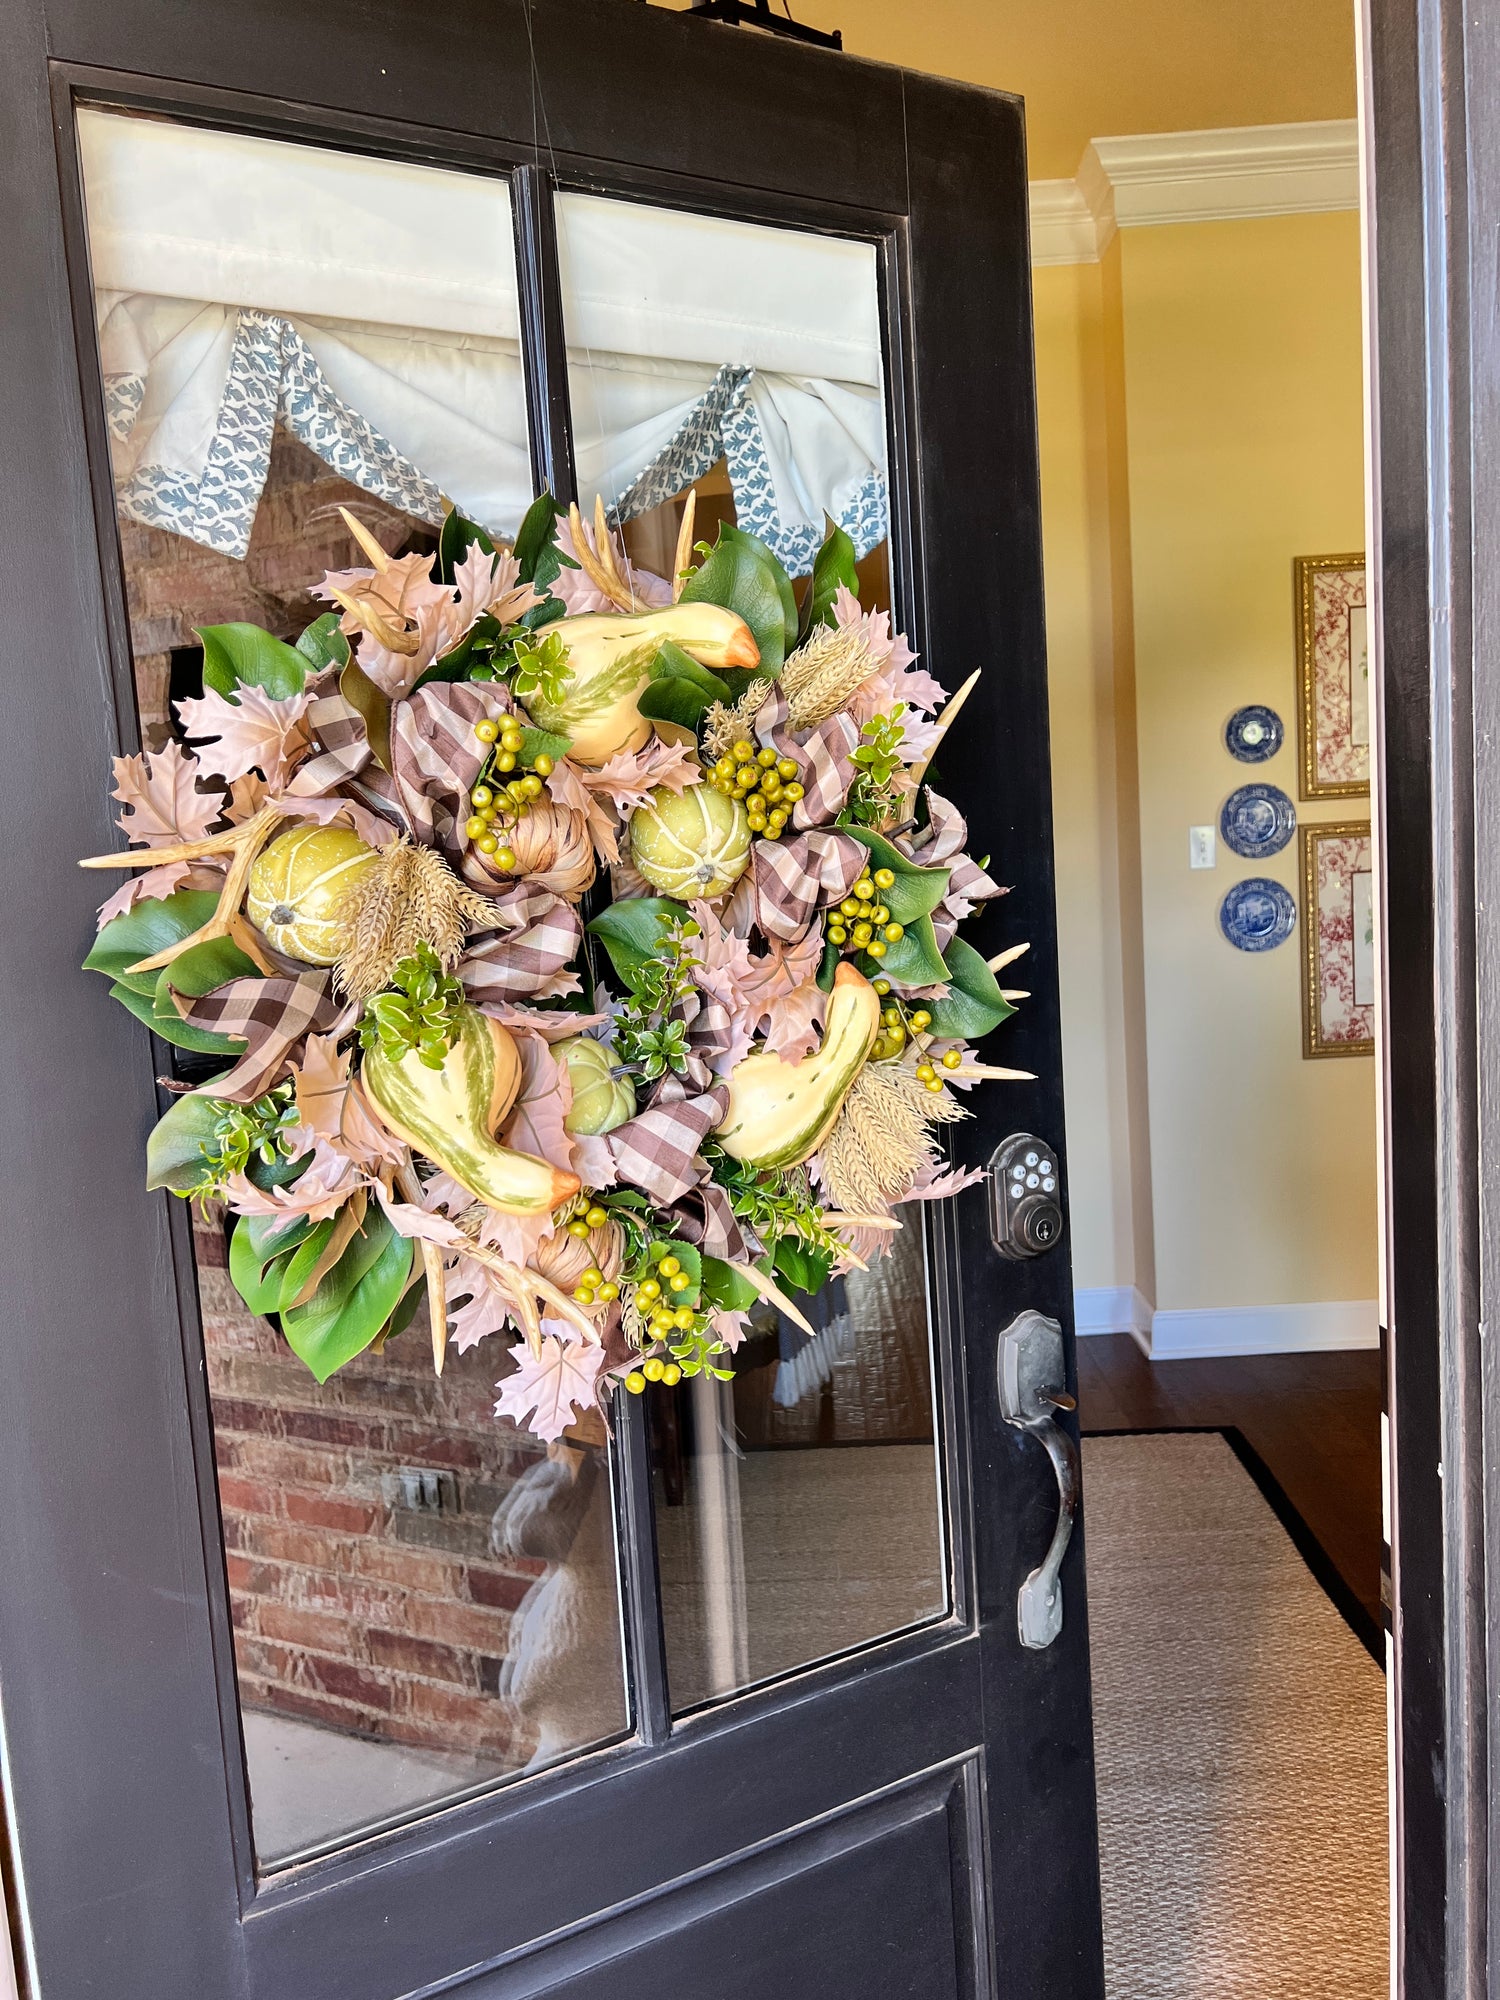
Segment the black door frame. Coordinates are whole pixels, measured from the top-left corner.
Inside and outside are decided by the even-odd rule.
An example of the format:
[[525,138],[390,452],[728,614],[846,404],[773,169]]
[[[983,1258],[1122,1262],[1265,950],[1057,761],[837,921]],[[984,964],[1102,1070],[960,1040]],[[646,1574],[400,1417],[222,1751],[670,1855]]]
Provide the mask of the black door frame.
[[[1080,1537],[1067,1559],[1065,1639],[1045,1655],[1018,1648],[1014,1591],[1049,1535],[1056,1494],[1044,1455],[1001,1423],[994,1394],[994,1333],[1023,1304],[1072,1320],[1066,1256],[1019,1268],[993,1257],[977,1192],[960,1203],[951,1230],[984,1314],[941,1307],[950,1478],[981,1496],[955,1562],[955,1616],[667,1730],[659,1616],[648,1590],[626,1606],[642,1701],[636,1741],[259,1883],[249,1868],[209,1428],[184,1214],[119,1184],[112,1163],[134,1160],[155,1101],[145,1045],[73,968],[90,885],[0,878],[9,937],[0,1031],[27,1050],[4,1121],[10,1316],[9,1409],[0,1398],[0,1516],[28,1616],[0,1622],[12,1786],[49,1995],[91,1991],[107,1916],[116,1993],[125,1974],[195,1994],[293,2000],[315,1950],[330,2000],[429,1990],[471,1970],[473,1993],[526,1993],[608,1956],[744,1896],[790,1827],[808,1853],[937,1823],[952,1846],[954,1903],[983,1897],[989,1828],[1003,1836],[1004,1894],[958,1923],[984,1941],[963,1990],[991,1995],[990,1937],[1012,1985],[1038,2000],[1091,2000],[1101,1987]],[[549,163],[604,191],[652,190],[770,221],[814,221],[878,241],[902,306],[887,325],[896,402],[894,478],[913,494],[893,548],[916,641],[936,657],[997,656],[1010,664],[994,713],[1027,746],[1001,793],[981,729],[953,742],[949,773],[1005,879],[1010,935],[1048,938],[1052,890],[1022,122],[1016,100],[603,0],[464,0],[424,14],[397,0],[281,0],[167,11],[155,0],[18,0],[0,16],[0,173],[10,185],[14,374],[0,381],[0,439],[27,476],[0,481],[0,542],[33,580],[46,574],[48,549],[100,549],[94,579],[78,569],[64,602],[40,587],[21,591],[9,668],[18,726],[0,745],[0,802],[22,828],[44,825],[51,770],[129,745],[133,706],[112,505],[87,467],[106,464],[71,119],[74,93],[514,175],[525,312],[545,362],[531,420],[538,472],[570,484],[558,299],[549,279]],[[1013,1025],[1010,1059],[1038,1073],[968,1127],[978,1157],[1015,1126],[1062,1137],[1054,966],[1035,950],[1034,1007]],[[526,1882],[529,1835],[550,1814],[595,1876],[569,1907]],[[576,61],[590,37],[670,78],[708,136],[677,142],[619,64]],[[621,1499],[626,1533],[643,1547],[651,1507],[636,1406],[627,1408]],[[917,592],[944,529],[949,579],[975,566],[1008,580],[981,620],[959,588]],[[104,801],[68,796],[68,851],[109,844]],[[70,1037],[100,1078],[92,1104],[47,1088]],[[940,408],[958,385],[975,415],[915,435],[902,419],[907,398]],[[140,1798],[158,1792],[173,1808],[154,1843],[129,1835]],[[183,1747],[213,1744],[228,1777],[190,1781]],[[527,49],[531,61],[497,75],[472,61],[474,48]],[[368,55],[405,35],[415,56],[408,72]],[[187,1330],[181,1358],[164,1355],[160,1328],[173,1315]],[[610,1942],[582,1934],[599,1909],[622,1912]],[[442,1911],[442,1952],[410,1916]],[[520,1966],[532,1939],[578,1930]],[[979,314],[991,338],[978,354],[963,332]],[[49,681],[34,668],[61,644],[65,659]],[[819,1711],[818,1690],[838,1686],[837,1716]],[[92,1394],[111,1421],[79,1423]]]
[[1500,1804],[1493,1757],[1500,1687],[1500,1377],[1493,1334],[1500,1254],[1495,1197],[1500,1183],[1500,764],[1500,419],[1497,243],[1500,237],[1500,27],[1495,8],[1440,0],[1362,0],[1372,496],[1370,557],[1380,692],[1382,771],[1376,793],[1382,873],[1383,1103],[1392,1529],[1397,1969],[1401,2000],[1479,2000],[1500,1968],[1489,1937],[1500,1911]]

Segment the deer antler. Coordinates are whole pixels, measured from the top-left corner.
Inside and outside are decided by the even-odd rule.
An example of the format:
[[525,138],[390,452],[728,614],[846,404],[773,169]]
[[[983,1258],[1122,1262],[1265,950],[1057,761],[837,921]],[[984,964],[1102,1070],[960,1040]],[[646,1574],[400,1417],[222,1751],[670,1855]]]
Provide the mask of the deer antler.
[[596,496],[594,515],[594,538],[591,543],[577,502],[570,504],[569,521],[575,554],[588,579],[621,611],[632,614],[645,608],[621,571],[615,556],[602,497]]
[[196,931],[126,969],[131,974],[160,969],[197,944],[223,937],[231,939],[266,975],[275,976],[278,969],[266,956],[261,942],[240,911],[252,864],[284,816],[276,807],[263,807],[249,820],[221,832],[190,841],[87,858],[78,864],[87,869],[149,867],[222,855],[232,856],[213,917]]
[[[435,1374],[442,1375],[448,1338],[446,1278],[442,1247],[427,1238],[419,1238],[418,1243],[427,1284],[430,1328]],[[403,1165],[397,1168],[394,1177],[396,1186],[406,1201],[418,1207],[422,1206],[422,1187],[409,1151]]]
[[532,1268],[515,1265],[487,1246],[471,1240],[464,1253],[491,1273],[511,1303],[521,1323],[528,1346],[533,1355],[540,1355],[542,1335],[537,1301],[541,1300],[554,1313],[574,1325],[586,1339],[598,1344],[600,1337],[599,1326],[573,1299]]
[[672,597],[674,604],[680,600],[692,554],[696,506],[696,488],[688,488],[675,551],[672,575]]

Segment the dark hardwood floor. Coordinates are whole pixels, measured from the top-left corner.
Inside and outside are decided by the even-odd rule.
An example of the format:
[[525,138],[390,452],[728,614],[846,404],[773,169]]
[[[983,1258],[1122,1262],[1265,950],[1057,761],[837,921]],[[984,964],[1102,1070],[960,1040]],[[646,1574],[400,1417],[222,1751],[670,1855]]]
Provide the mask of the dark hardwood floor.
[[1077,1342],[1080,1418],[1084,1432],[1235,1426],[1259,1456],[1349,1589],[1374,1619],[1380,1621],[1381,1506],[1380,1355],[1371,1351],[1150,1362],[1128,1334],[1086,1337]]

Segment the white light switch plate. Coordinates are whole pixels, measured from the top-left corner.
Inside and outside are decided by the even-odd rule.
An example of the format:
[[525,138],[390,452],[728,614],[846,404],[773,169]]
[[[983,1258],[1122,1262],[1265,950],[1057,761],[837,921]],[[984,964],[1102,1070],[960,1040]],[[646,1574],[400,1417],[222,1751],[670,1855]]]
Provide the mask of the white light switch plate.
[[1189,828],[1189,852],[1191,869],[1214,869],[1216,865],[1216,828],[1212,825],[1200,825]]

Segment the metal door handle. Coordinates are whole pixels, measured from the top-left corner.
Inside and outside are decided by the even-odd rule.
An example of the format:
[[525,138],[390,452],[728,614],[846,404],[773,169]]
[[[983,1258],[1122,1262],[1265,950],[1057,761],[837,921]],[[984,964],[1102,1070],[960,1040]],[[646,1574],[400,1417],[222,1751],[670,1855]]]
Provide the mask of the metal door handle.
[[1073,1438],[1054,1421],[1054,1410],[1072,1411],[1076,1401],[1065,1391],[1065,1363],[1062,1328],[1057,1321],[1028,1308],[1000,1335],[997,1366],[1001,1411],[1008,1423],[1037,1437],[1047,1451],[1056,1476],[1059,1500],[1057,1524],[1044,1559],[1026,1578],[1018,1594],[1018,1626],[1022,1646],[1036,1650],[1047,1648],[1062,1630],[1063,1608],[1059,1572],[1073,1529],[1080,1487],[1078,1450]]

